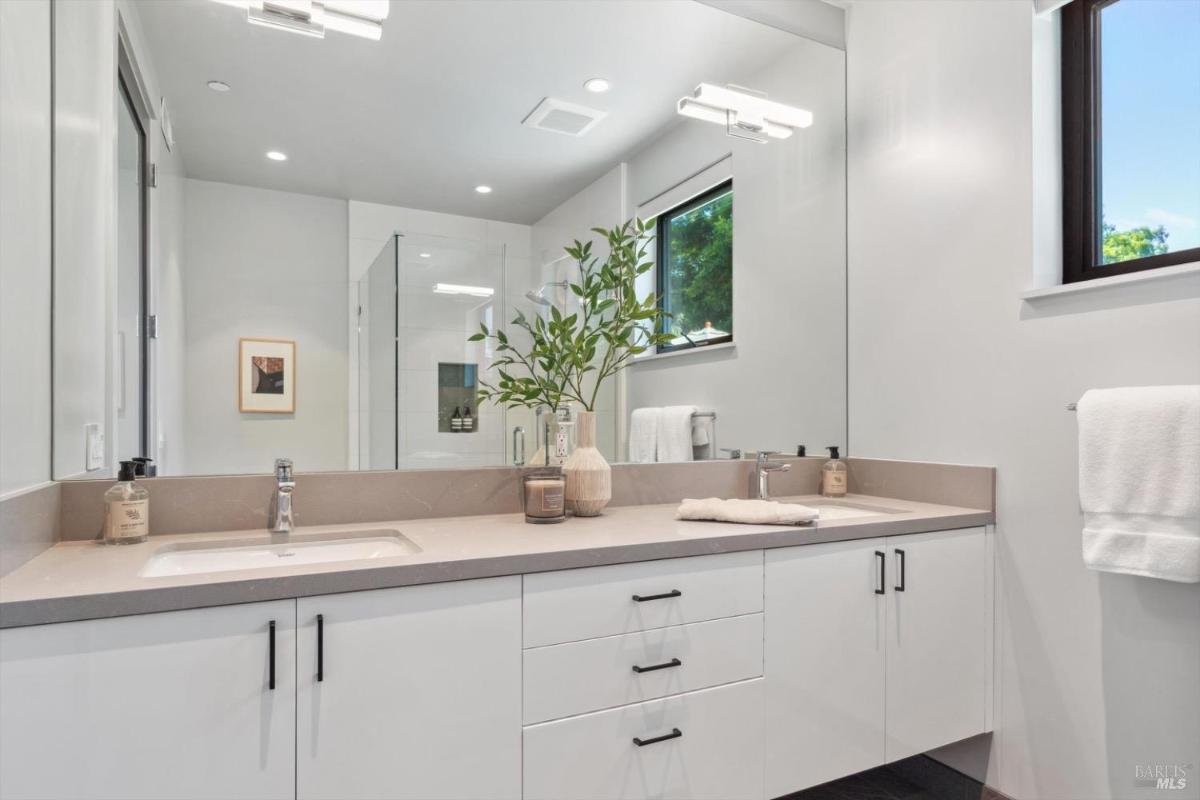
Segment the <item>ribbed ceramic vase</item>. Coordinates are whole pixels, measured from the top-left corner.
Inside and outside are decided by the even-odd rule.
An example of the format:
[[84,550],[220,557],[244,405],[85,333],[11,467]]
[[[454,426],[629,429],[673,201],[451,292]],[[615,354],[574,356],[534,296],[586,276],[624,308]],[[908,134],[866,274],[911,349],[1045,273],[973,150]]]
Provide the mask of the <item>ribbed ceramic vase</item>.
[[594,411],[582,411],[578,414],[576,448],[562,465],[566,480],[565,497],[567,508],[576,516],[598,516],[611,500],[611,466],[596,447],[596,421]]

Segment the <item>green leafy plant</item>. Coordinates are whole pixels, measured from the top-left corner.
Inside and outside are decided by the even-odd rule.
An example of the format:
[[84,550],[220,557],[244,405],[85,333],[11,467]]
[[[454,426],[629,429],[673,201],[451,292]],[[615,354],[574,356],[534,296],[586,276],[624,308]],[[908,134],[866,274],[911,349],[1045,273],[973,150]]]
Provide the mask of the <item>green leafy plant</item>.
[[639,300],[635,290],[636,279],[654,267],[646,256],[651,240],[648,223],[635,219],[611,229],[593,228],[607,242],[608,254],[603,260],[593,254],[593,242],[576,240],[564,250],[578,265],[580,281],[569,283],[569,290],[576,299],[579,310],[568,314],[552,304],[548,318],[538,315],[531,318],[519,311],[511,324],[525,333],[529,344],[518,348],[505,330],[484,325],[468,341],[493,340],[498,357],[492,365],[497,377],[494,382],[480,381],[479,399],[511,407],[546,406],[554,410],[571,401],[593,411],[603,382],[627,366],[633,358],[651,348],[671,341],[671,334],[661,333],[663,319],[669,316],[659,308],[652,292]]
[[1168,233],[1162,225],[1153,229],[1148,226],[1142,226],[1119,232],[1114,224],[1104,223],[1102,227],[1103,238],[1102,247],[1104,265],[1161,254],[1168,252]]

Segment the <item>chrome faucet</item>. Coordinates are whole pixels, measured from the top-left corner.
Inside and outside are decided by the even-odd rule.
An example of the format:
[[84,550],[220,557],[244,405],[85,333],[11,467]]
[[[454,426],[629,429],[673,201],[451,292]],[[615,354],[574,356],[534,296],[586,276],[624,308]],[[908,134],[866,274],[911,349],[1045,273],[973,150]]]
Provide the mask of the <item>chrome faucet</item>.
[[275,471],[276,487],[272,498],[269,515],[270,523],[270,532],[289,534],[293,531],[294,526],[293,513],[293,494],[295,487],[293,476],[293,464],[291,460],[281,458],[275,460]]
[[789,470],[791,465],[787,463],[771,461],[770,456],[779,454],[775,451],[761,451],[756,454],[755,474],[757,481],[757,499],[770,500],[769,487],[769,477],[771,472],[785,472]]

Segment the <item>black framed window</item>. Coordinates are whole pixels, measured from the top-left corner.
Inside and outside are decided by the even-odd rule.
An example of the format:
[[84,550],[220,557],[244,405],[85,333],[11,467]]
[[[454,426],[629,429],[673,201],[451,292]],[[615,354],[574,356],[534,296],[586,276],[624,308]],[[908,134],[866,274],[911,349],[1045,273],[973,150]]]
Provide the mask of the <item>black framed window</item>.
[[1075,0],[1062,8],[1062,22],[1063,282],[1069,283],[1200,261],[1200,46],[1200,2],[1173,0]]
[[733,341],[732,284],[733,229],[733,182],[729,180],[659,215],[656,222],[657,262],[657,293],[659,307],[672,316],[663,322],[664,331],[674,335],[671,343],[657,347],[660,353]]

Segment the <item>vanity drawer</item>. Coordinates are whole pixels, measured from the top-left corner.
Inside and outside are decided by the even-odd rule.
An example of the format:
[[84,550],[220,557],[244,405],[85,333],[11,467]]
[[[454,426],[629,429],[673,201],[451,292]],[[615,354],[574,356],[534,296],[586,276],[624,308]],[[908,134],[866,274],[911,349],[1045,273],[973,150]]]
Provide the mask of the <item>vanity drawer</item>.
[[763,614],[759,613],[524,650],[524,723],[529,724],[682,693],[761,676],[763,661]]
[[675,800],[726,800],[763,798],[763,735],[761,678],[524,728],[524,797],[528,800],[630,800],[660,798]]
[[588,639],[758,612],[763,609],[763,555],[761,550],[623,564],[526,575],[524,579],[524,645],[534,647]]

